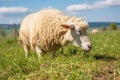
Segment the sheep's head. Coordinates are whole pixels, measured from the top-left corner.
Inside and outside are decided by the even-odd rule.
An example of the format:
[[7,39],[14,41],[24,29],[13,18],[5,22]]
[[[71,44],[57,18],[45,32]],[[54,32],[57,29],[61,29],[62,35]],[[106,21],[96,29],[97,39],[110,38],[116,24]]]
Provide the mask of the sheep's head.
[[88,36],[87,31],[86,31],[88,27],[88,23],[86,21],[82,21],[78,23],[73,22],[65,23],[67,24],[62,24],[61,26],[67,29],[68,29],[68,30],[64,36],[64,38],[62,42],[63,45],[68,44],[66,43],[70,42],[74,45],[78,47],[81,47],[84,51],[88,51],[87,52],[91,50],[92,47],[91,42]]

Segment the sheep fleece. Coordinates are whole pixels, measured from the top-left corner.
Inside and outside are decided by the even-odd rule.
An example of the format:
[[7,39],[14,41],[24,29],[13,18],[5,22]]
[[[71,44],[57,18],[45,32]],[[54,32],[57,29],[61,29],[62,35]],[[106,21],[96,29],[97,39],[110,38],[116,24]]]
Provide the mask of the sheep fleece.
[[78,19],[74,17],[70,17],[65,15],[61,11],[54,9],[50,9],[46,10],[42,10],[38,12],[31,14],[26,17],[25,18],[22,23],[21,26],[20,31],[19,35],[20,33],[19,40],[21,41],[22,45],[28,45],[26,46],[33,48],[31,49],[35,50],[35,45],[39,46],[42,50],[46,52],[46,51],[57,50],[61,45],[61,43],[63,39],[64,35],[67,31],[68,30],[64,28],[60,25],[63,24],[64,24],[68,22],[69,21],[76,22]]

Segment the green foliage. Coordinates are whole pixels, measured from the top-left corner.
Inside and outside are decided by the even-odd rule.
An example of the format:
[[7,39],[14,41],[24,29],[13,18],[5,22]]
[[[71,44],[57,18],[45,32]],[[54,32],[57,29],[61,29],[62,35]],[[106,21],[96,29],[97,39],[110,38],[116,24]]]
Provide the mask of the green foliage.
[[109,27],[110,27],[110,30],[117,30],[117,25],[115,23],[111,23]]
[[102,26],[101,29],[102,31],[106,31],[108,29],[104,26]]
[[113,79],[119,80],[120,72],[120,54],[119,49],[120,51],[119,43],[120,45],[120,39],[119,34],[120,36],[120,31],[109,31],[96,35],[90,35],[90,37],[92,41],[93,47],[91,51],[91,52],[86,53],[80,49],[73,46],[71,44],[65,47],[60,49],[57,53],[55,58],[52,59],[50,55],[50,53],[45,54],[40,61],[37,57],[36,53],[34,52],[32,52],[30,53],[28,58],[25,58],[23,49],[19,44],[18,42],[13,39],[15,38],[1,38],[0,41],[0,80],[98,80],[96,79],[102,80],[106,79],[107,80],[115,80]]
[[5,33],[4,29],[0,29],[0,35],[3,37],[5,37],[6,33]]

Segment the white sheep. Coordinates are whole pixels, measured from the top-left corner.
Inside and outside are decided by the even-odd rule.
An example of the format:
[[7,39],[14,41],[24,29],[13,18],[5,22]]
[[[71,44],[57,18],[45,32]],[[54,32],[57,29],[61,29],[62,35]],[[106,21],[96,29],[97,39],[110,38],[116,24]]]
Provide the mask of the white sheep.
[[99,30],[98,29],[94,29],[90,32],[93,34],[98,34],[99,32]]
[[24,18],[24,20],[22,21],[19,33],[19,40],[23,47],[25,52],[25,56],[27,57],[28,52],[29,54],[30,49],[32,49],[37,52],[38,57],[42,57],[40,56],[46,52],[51,51],[53,52],[51,53],[55,53],[60,47],[61,46],[68,45],[66,44],[71,43],[76,46],[80,47],[86,51],[90,51],[91,47],[91,43],[86,31],[88,27],[88,23],[82,19],[80,18],[78,18],[67,16],[65,14],[58,10],[54,9],[45,9],[47,10],[42,10],[38,12],[31,14]]

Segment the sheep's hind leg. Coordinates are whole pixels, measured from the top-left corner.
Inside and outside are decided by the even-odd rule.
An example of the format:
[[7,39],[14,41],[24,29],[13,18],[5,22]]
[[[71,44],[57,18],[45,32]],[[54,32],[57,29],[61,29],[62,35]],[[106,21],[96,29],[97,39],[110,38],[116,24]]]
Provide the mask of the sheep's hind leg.
[[43,52],[38,46],[35,46],[35,48],[37,55],[39,59],[42,58]]
[[27,59],[28,56],[29,51],[30,53],[30,48],[25,45],[23,45],[23,47],[25,52],[25,56]]

